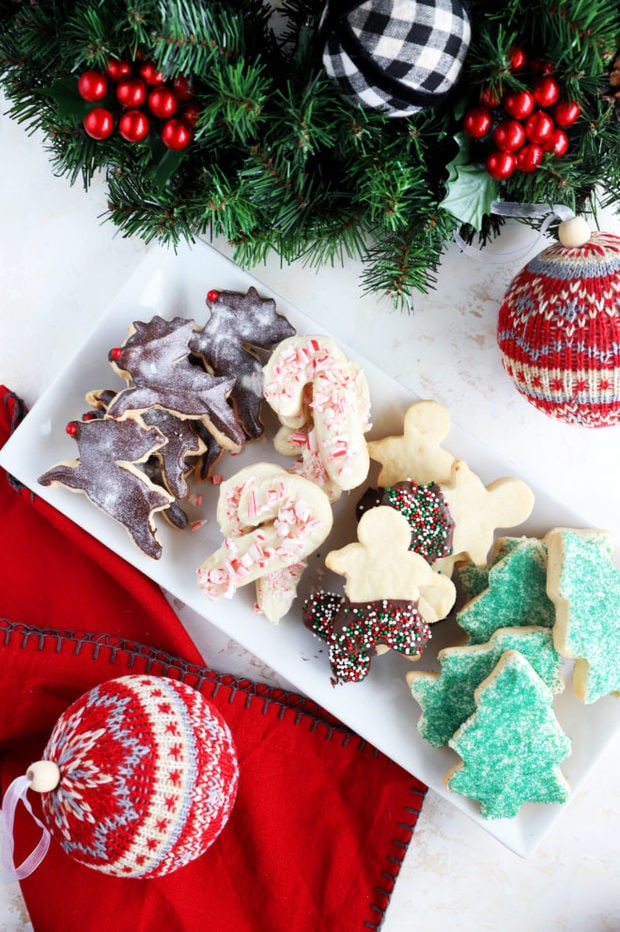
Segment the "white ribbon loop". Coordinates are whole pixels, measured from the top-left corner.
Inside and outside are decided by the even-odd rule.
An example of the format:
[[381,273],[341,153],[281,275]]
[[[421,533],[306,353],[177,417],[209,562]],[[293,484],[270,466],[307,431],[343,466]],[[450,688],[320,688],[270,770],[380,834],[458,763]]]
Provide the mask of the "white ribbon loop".
[[[27,776],[19,776],[9,786],[4,796],[2,807],[0,811],[0,859],[5,882],[21,880],[33,873],[47,854],[51,838],[49,830],[34,814],[31,805],[27,798],[27,792],[31,785],[31,778]],[[20,799],[35,822],[42,830],[42,835],[33,851],[17,867],[14,862],[14,825],[16,809]]]
[[489,212],[498,216],[518,218],[536,219],[540,218],[543,220],[534,243],[528,243],[525,248],[521,247],[498,253],[490,253],[466,243],[458,232],[454,232],[454,239],[459,248],[465,255],[488,264],[499,265],[518,261],[523,262],[537,254],[541,250],[544,236],[553,222],[557,220],[563,222],[574,218],[574,211],[565,205],[559,204],[542,204],[501,201],[493,201]]

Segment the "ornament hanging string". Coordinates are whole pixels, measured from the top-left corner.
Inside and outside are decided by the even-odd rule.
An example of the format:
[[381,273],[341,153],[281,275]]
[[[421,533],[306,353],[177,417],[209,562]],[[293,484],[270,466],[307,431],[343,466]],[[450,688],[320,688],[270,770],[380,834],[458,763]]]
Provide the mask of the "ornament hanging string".
[[496,254],[490,254],[465,242],[458,232],[454,232],[454,241],[462,252],[469,257],[488,264],[501,265],[510,262],[525,262],[541,251],[546,232],[554,221],[558,220],[563,222],[575,218],[575,212],[564,204],[542,204],[496,201],[491,204],[490,213],[499,216],[506,217],[534,219],[541,218],[543,221],[539,229],[534,243],[528,243],[524,250],[522,247],[507,250]]
[[[0,861],[2,869],[1,879],[6,883],[24,879],[34,872],[45,857],[49,848],[51,835],[46,827],[33,812],[31,805],[27,798],[28,789],[32,786],[32,778],[28,775],[22,775],[13,780],[6,791],[0,811]],[[14,825],[16,808],[20,800],[36,823],[42,830],[42,836],[33,850],[18,867],[14,862]]]

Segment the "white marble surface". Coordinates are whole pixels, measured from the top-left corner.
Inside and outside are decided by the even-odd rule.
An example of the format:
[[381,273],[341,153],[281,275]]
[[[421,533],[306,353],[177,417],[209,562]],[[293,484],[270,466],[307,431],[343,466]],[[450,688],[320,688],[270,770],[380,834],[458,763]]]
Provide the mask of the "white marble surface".
[[[620,454],[620,428],[596,431],[564,425],[540,414],[520,398],[501,369],[495,339],[496,315],[504,290],[523,260],[482,264],[449,249],[441,268],[436,290],[417,299],[415,313],[406,316],[373,297],[361,296],[357,263],[318,271],[302,267],[281,268],[276,258],[253,271],[255,275],[422,396],[435,398],[449,408],[453,421],[480,438],[513,464],[515,473],[544,487],[596,526],[610,527],[620,542],[620,500],[617,483]],[[448,927],[475,932],[494,929],[571,932],[611,932],[620,928],[620,896],[617,883],[620,828],[620,807],[617,776],[620,759],[619,742],[609,747],[554,827],[527,861],[517,857],[431,791],[406,858],[383,927],[384,932],[430,932]],[[122,239],[98,219],[105,208],[105,188],[99,181],[88,193],[53,176],[39,136],[31,137],[5,116],[0,116],[0,380],[32,404],[75,351],[148,248],[141,242]],[[30,928],[16,887],[0,888],[0,932],[16,932]],[[242,649],[214,637],[213,652],[257,678],[273,679],[273,674]],[[496,248],[502,250],[535,246],[534,234],[520,226],[505,233]],[[600,225],[620,234],[619,220],[608,215]]]

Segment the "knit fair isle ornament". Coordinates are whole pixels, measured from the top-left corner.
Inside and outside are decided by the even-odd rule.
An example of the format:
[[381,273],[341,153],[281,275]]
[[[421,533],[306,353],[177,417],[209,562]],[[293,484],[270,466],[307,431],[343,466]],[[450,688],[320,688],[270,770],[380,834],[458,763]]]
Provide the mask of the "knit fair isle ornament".
[[594,428],[620,424],[620,237],[609,233],[591,231],[583,218],[577,217],[560,224],[558,233],[560,241],[541,252],[511,282],[499,311],[497,337],[503,366],[518,390],[529,402],[544,413],[562,421]]
[[40,792],[43,818],[49,832],[72,858],[91,868],[117,877],[152,878],[169,874],[203,854],[224,828],[235,801],[239,776],[238,761],[230,731],[222,716],[198,691],[174,679],[146,675],[131,675],[104,682],[77,699],[58,719],[40,760],[29,766],[26,787]]
[[459,0],[358,0],[346,2],[329,0],[321,23],[322,59],[326,72],[350,103],[386,113],[390,117],[410,116],[423,109],[438,106],[445,100],[458,82],[471,40],[471,27],[466,5]]

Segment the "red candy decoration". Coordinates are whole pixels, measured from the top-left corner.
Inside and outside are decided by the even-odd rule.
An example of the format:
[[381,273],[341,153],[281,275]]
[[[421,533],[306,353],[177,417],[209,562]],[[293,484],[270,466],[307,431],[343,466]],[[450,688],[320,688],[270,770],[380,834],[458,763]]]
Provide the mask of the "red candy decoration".
[[576,101],[561,101],[555,106],[554,115],[556,124],[561,127],[566,127],[571,125],[577,120],[580,115],[581,111],[580,107]]
[[86,133],[92,138],[96,140],[103,140],[107,138],[112,134],[114,127],[114,121],[112,113],[108,110],[104,108],[92,108],[85,116],[83,120],[83,126]]
[[210,303],[214,303],[218,300],[219,296],[219,292],[214,289],[208,291],[207,296],[207,301]]
[[463,129],[471,138],[482,138],[489,132],[492,122],[492,117],[490,111],[486,108],[482,106],[478,106],[472,108],[465,113],[463,120]]
[[152,114],[158,118],[167,119],[173,116],[176,112],[178,108],[178,99],[174,92],[162,85],[158,85],[150,93],[148,99],[148,106]]
[[109,360],[113,361],[117,361],[121,359],[123,354],[123,347],[114,347],[109,351],[108,356]]
[[81,74],[78,80],[78,92],[83,99],[89,102],[97,102],[102,100],[106,96],[108,83],[105,75],[96,71],[90,70]]
[[65,432],[69,435],[74,437],[77,436],[79,428],[76,422],[72,421],[68,423],[65,428]]
[[163,127],[161,135],[162,140],[167,147],[173,150],[181,150],[189,146],[193,137],[193,132],[191,127],[188,122],[181,118],[173,118],[166,121]]
[[526,119],[530,115],[534,109],[535,101],[533,94],[527,90],[522,90],[509,93],[504,96],[502,101],[505,111],[514,118],[520,120]]
[[491,177],[497,180],[503,180],[509,177],[514,171],[517,165],[517,159],[513,153],[509,152],[493,152],[486,158],[486,168]]
[[549,139],[555,127],[552,118],[542,110],[535,110],[527,119],[525,125],[525,133],[529,141],[535,143],[542,143]]
[[493,132],[493,140],[499,151],[506,152],[513,152],[518,150],[525,143],[526,135],[525,129],[519,121],[513,120],[504,120],[497,126]]
[[118,127],[120,133],[123,138],[130,142],[139,142],[143,140],[147,137],[150,130],[150,125],[147,117],[142,111],[135,109],[128,110],[120,117]]
[[144,102],[146,98],[146,86],[143,79],[129,76],[123,78],[118,82],[116,90],[116,95],[119,102],[122,106],[128,109],[132,109],[140,107]]

